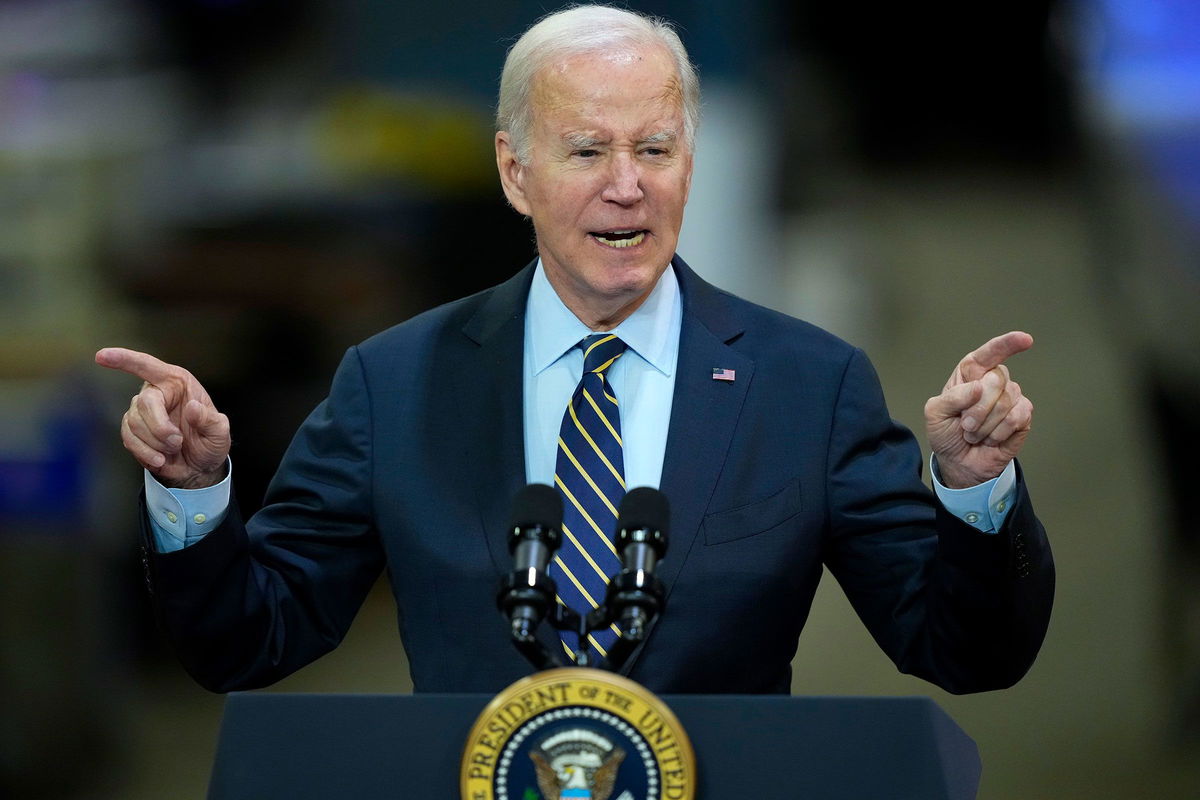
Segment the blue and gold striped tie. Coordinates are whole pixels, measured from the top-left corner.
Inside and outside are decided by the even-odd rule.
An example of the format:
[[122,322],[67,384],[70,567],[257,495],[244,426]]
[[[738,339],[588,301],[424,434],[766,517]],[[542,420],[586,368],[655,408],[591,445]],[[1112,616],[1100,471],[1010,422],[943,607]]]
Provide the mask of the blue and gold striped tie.
[[[626,491],[622,450],[621,430],[617,399],[605,376],[607,370],[625,351],[627,345],[613,334],[593,334],[576,345],[584,351],[583,375],[564,414],[557,450],[555,482],[564,499],[563,544],[554,561],[559,599],[584,616],[604,601],[608,579],[619,571],[621,564],[614,545],[618,507]],[[603,657],[618,635],[617,627],[611,626],[589,636],[591,647]],[[575,636],[567,637],[562,641],[569,655],[574,656]]]

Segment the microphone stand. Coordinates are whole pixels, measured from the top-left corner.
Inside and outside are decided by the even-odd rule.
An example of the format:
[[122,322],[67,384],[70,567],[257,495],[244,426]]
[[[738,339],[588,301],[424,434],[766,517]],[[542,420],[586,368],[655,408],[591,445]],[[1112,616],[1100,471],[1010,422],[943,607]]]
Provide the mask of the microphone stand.
[[[557,631],[573,631],[577,637],[574,665],[620,671],[645,638],[666,603],[664,585],[654,573],[655,564],[666,554],[668,509],[666,499],[658,490],[645,487],[633,489],[623,497],[618,518],[618,541],[624,568],[608,582],[603,603],[585,616],[556,601],[557,584],[543,569],[559,542],[558,528],[561,524],[561,502],[549,486],[529,485],[519,494],[508,546],[520,566],[502,579],[496,603],[510,621],[510,635],[517,650],[539,671],[563,666],[563,659],[537,639],[537,626],[546,618]],[[604,658],[595,664],[587,646],[587,635],[616,623],[621,633]]]
[[609,649],[607,656],[598,667],[618,673],[632,654],[644,641],[650,629],[665,606],[665,591],[661,580],[651,572],[641,569],[620,571],[609,583],[604,604],[590,613],[586,623],[588,632],[605,628],[614,623],[618,624],[621,634]]
[[[563,660],[543,644],[535,635],[542,618],[558,631],[574,631],[578,637],[574,662],[575,666],[594,667],[619,672],[630,656],[644,640],[650,628],[665,606],[665,588],[657,576],[645,570],[623,570],[609,582],[604,603],[584,617],[572,609],[551,600],[557,592],[555,581],[547,575],[529,570],[515,570],[503,578],[497,600],[498,607],[508,615],[517,607],[524,606],[537,610],[533,615],[512,616],[510,631],[513,644],[532,666],[539,671],[563,666]],[[613,623],[619,624],[623,631],[602,661],[595,663],[583,645],[590,633],[606,628]]]
[[[515,647],[537,671],[564,666],[562,660],[548,649],[536,636],[537,627],[544,617],[558,630],[580,630],[580,619],[577,612],[553,601],[557,592],[556,583],[547,574],[531,570],[513,570],[502,580],[497,599],[497,605],[505,615],[511,619],[510,634]],[[521,608],[534,609],[531,614],[513,614],[514,610]]]

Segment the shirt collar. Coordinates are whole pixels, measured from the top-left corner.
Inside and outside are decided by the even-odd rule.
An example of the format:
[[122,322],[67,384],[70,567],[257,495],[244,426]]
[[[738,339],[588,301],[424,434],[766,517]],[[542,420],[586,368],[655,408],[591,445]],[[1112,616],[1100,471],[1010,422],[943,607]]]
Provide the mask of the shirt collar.
[[[677,336],[672,340],[673,321],[680,316],[681,295],[673,268],[669,265],[644,303],[613,331],[638,355],[665,376],[670,376],[674,363],[673,352],[678,343]],[[592,333],[564,304],[549,282],[539,258],[527,301],[528,332],[531,338],[532,372],[537,375],[560,358],[586,336]]]

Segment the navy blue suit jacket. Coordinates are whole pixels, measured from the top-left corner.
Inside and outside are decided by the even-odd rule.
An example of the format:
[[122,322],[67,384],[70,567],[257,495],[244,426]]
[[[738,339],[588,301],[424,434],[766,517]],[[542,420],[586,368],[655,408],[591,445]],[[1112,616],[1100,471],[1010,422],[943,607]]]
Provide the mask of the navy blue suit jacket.
[[[706,284],[676,258],[684,308],[674,401],[661,486],[671,502],[671,545],[659,572],[667,588],[667,608],[624,672],[658,693],[790,691],[790,665],[822,571],[827,566],[878,643],[900,668],[958,693],[1003,687],[1015,682],[1031,665],[1047,628],[1055,578],[1049,548],[1021,483],[1016,504],[998,535],[986,536],[947,514],[920,479],[921,454],[911,434],[890,420],[875,373],[862,352],[804,322],[753,305]],[[348,350],[327,397],[299,430],[268,492],[264,508],[243,524],[235,503],[222,526],[196,545],[172,554],[149,553],[149,579],[161,623],[190,673],[202,684],[217,691],[257,687],[276,681],[337,645],[379,572],[386,568],[398,606],[400,628],[417,691],[494,692],[530,671],[511,644],[494,600],[499,578],[512,567],[504,539],[511,500],[524,482],[522,368],[525,305],[532,265],[502,285],[415,317]],[[733,382],[712,380],[714,366],[736,371]]]

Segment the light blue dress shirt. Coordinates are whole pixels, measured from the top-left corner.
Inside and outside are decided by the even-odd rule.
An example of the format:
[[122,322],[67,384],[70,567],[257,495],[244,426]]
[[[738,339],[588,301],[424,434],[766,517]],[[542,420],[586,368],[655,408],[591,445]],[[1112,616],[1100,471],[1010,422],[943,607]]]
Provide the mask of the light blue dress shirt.
[[[607,373],[620,405],[627,487],[647,486],[657,488],[660,484],[673,399],[682,317],[682,298],[674,271],[668,268],[645,302],[614,330],[629,348]],[[591,332],[563,303],[549,282],[539,260],[528,297],[524,341],[524,438],[527,482],[553,485],[558,435],[564,411],[582,374],[583,354],[575,345]],[[200,490],[166,489],[147,470],[144,475],[148,511],[159,552],[172,552],[192,544],[217,527],[223,519],[229,502],[232,465],[225,479],[217,485]],[[1015,466],[1011,462],[1000,476],[977,486],[958,490],[943,487],[932,456],[930,467],[935,492],[949,512],[987,534],[999,530],[1015,495]]]
[[[641,486],[660,487],[672,402],[682,317],[682,300],[674,271],[668,268],[644,303],[612,331],[627,344],[628,349],[606,373],[619,405],[626,485],[630,489]],[[554,485],[557,443],[564,413],[583,372],[583,351],[575,346],[592,332],[563,303],[550,284],[539,261],[527,301],[524,347],[524,438],[527,482]]]

